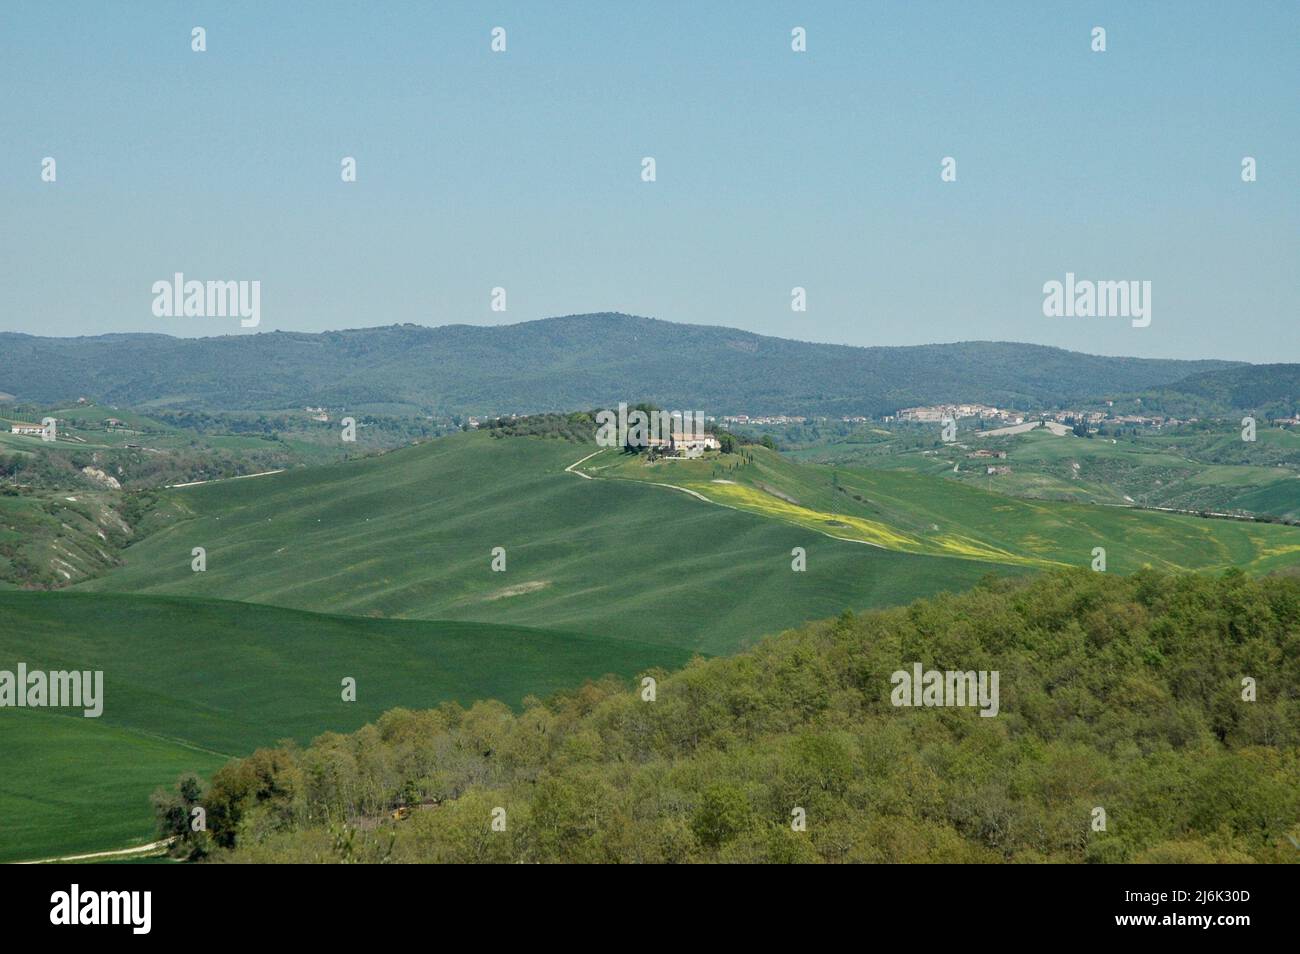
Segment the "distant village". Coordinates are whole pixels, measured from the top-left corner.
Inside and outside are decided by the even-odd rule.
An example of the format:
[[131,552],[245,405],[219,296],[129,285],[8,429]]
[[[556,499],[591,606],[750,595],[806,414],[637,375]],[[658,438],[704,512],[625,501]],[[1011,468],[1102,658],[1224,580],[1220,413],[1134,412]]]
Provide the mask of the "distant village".
[[[1162,427],[1196,423],[1198,418],[1182,419],[1166,415],[1114,414],[1108,411],[1076,409],[1057,409],[1031,412],[1015,410],[974,403],[953,403],[903,408],[895,414],[875,418],[867,415],[844,415],[837,419],[842,423],[863,424],[876,420],[884,423],[940,423],[950,415],[957,420],[974,418],[1001,426],[1016,426],[1032,421],[1050,421],[1072,425],[1078,422],[1130,426]],[[829,422],[833,418],[784,415],[751,415],[739,414],[721,418],[724,424],[766,426]],[[1276,421],[1281,424],[1300,423],[1300,417]]]
[[[900,410],[896,415],[883,417],[884,421],[940,422],[951,413],[956,419],[973,418],[992,421],[1000,425],[1019,425],[1029,421],[1042,420],[1068,424],[1078,423],[1097,424],[1104,422],[1114,425],[1160,427],[1196,423],[1198,418],[1180,419],[1172,416],[1131,414],[1115,415],[1109,411],[1077,409],[1059,409],[1030,412],[1013,411],[980,404],[949,404],[907,408]],[[1113,407],[1113,401],[1105,401],[1107,407]]]

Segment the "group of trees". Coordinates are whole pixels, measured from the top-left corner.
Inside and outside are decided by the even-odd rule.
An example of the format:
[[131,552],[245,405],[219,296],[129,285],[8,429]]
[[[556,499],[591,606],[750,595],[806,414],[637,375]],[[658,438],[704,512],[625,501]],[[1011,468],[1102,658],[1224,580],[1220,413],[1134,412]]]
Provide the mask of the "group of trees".
[[522,417],[489,419],[479,426],[495,437],[509,437],[530,436],[565,440],[575,443],[589,443],[594,440],[596,431],[594,412],[574,412],[565,414],[556,413],[531,415]]
[[[535,414],[511,418],[499,418],[486,420],[479,426],[495,437],[512,437],[527,436],[564,439],[576,443],[589,443],[594,440],[598,428],[596,416],[600,409],[584,412]],[[760,440],[732,433],[708,423],[704,430],[717,438],[723,454],[735,453],[742,445],[760,443],[767,448],[775,448],[775,444],[770,437],[765,436]],[[638,403],[629,407],[629,411],[638,410],[647,414],[663,410],[656,405],[648,403]],[[626,447],[627,451],[638,452],[644,448]]]
[[[391,712],[352,734],[327,733],[310,744],[260,750],[219,769],[203,796],[213,860],[257,861],[620,862],[761,861],[989,862],[1294,861],[1300,830],[1300,580],[1139,573],[1127,578],[1083,571],[1062,571],[1016,582],[991,578],[969,593],[805,625],[731,658],[698,659],[678,673],[659,673],[652,702],[642,684],[609,677],[543,701],[530,697],[517,712],[499,701]],[[891,705],[891,673],[918,663],[940,670],[1000,672],[1000,713],[987,719],[974,708],[902,708]],[[179,792],[158,801],[164,832],[176,833]]]
[[[341,417],[351,416],[364,427],[358,429],[358,440],[372,447],[394,448],[413,442],[446,435],[460,429],[459,418],[434,419],[427,415],[418,415],[408,412],[388,414],[351,411],[345,408],[331,408],[327,413],[331,420],[318,421],[301,411],[263,412],[209,412],[194,410],[151,412],[154,418],[173,427],[204,435],[236,435],[261,437],[270,442],[298,441],[328,445],[338,445]],[[289,453],[289,447],[283,446],[280,452]]]

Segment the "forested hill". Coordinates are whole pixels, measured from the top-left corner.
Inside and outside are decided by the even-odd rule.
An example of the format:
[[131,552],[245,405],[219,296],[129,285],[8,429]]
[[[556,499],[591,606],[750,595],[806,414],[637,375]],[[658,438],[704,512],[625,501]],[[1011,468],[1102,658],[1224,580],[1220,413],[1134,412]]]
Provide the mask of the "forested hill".
[[[790,861],[935,862],[1293,862],[1300,828],[1300,642],[1300,580],[1167,575],[1143,571],[1128,578],[1073,569],[1022,581],[991,581],[968,593],[807,625],[734,657],[697,661],[676,674],[659,673],[653,701],[641,686],[610,679],[513,710],[496,701],[422,711],[396,710],[351,735],[324,734],[310,746],[262,750],[219,769],[206,793],[195,781],[157,799],[163,834],[180,835],[179,851],[244,861],[565,862]],[[920,664],[928,670],[999,672],[997,715],[985,717],[973,707],[904,707],[894,694],[895,674]],[[209,831],[189,832],[190,809],[201,802],[208,811]]]
[[639,400],[709,413],[880,414],[911,405],[958,401],[1038,408],[1157,388],[1194,374],[1234,366],[1226,361],[1183,361],[1094,356],[1041,346],[993,342],[866,348],[798,342],[722,327],[689,325],[618,314],[594,314],[553,318],[505,326],[392,326],[311,334],[280,332],[194,339],[152,334],[121,334],[67,339],[0,333],[0,390],[26,401],[53,403],[84,396],[121,405],[264,410],[310,405],[445,414],[492,414],[568,410]]
[[1211,415],[1241,411],[1279,417],[1288,417],[1300,410],[1300,364],[1249,365],[1194,374],[1176,382],[1148,390],[1137,396],[1140,400],[1118,400],[1115,405],[1177,416]]

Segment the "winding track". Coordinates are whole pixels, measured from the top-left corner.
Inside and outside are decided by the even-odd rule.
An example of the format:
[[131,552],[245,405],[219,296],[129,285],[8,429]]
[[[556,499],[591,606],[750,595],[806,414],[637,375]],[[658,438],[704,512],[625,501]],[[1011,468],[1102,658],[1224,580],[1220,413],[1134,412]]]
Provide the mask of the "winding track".
[[170,846],[175,838],[167,838],[144,845],[130,848],[104,851],[66,856],[54,857],[19,862],[15,864],[36,864],[77,862],[114,857],[124,857],[139,854],[143,854]]

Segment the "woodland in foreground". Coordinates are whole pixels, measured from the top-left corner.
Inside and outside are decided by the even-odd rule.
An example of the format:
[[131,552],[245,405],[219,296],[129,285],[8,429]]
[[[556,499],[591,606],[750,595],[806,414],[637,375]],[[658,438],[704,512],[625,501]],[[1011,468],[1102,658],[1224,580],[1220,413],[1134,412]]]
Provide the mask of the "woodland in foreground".
[[[655,702],[644,701],[641,681],[609,678],[545,700],[527,699],[520,712],[494,701],[422,711],[394,710],[354,733],[322,735],[310,745],[265,749],[226,765],[207,783],[191,777],[154,796],[163,834],[181,833],[176,853],[215,862],[1298,862],[1300,829],[1300,579],[1141,573],[1128,577],[1065,570],[1018,581],[989,579],[971,592],[805,625],[733,657],[696,660],[679,673],[656,673]],[[983,719],[976,708],[895,708],[889,674],[917,662],[929,669],[1000,671],[1000,713]],[[194,834],[185,823],[194,804],[205,806],[208,830]],[[1256,701],[1243,699],[1244,678],[1255,680]],[[803,809],[807,830],[794,831],[794,810]],[[1098,808],[1105,811],[1105,831],[1094,830]]]

